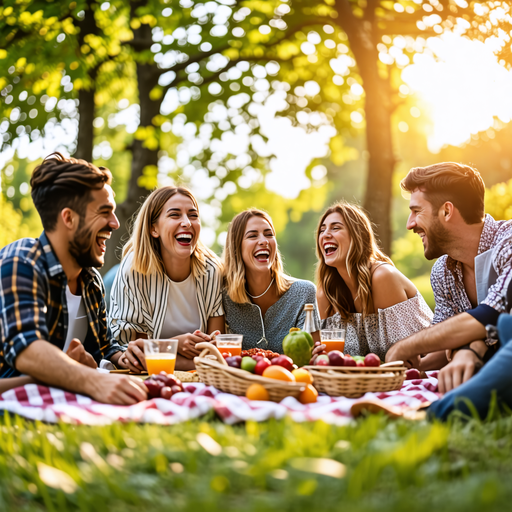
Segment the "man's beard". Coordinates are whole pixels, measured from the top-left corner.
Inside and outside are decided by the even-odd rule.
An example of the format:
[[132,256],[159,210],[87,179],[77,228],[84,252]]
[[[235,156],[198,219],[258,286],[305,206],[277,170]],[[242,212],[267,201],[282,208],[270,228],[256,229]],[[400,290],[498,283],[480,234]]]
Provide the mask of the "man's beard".
[[[96,237],[93,237],[91,228],[83,226],[83,220],[81,219],[78,229],[73,239],[69,244],[69,252],[75,259],[81,268],[94,267],[100,268],[104,263],[94,254],[94,245],[96,242]],[[104,230],[109,230],[111,229],[105,226]]]
[[447,253],[447,248],[451,240],[451,238],[448,232],[437,218],[435,216],[429,231],[425,230],[427,241],[427,246],[424,250],[424,255],[427,260],[437,259]]

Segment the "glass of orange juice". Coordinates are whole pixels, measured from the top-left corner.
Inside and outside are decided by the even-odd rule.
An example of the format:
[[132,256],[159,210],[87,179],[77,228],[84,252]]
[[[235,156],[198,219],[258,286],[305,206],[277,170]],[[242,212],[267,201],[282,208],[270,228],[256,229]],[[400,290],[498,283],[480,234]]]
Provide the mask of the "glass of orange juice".
[[158,374],[162,371],[168,374],[174,373],[178,344],[178,339],[149,339],[144,341],[144,352],[146,361],[147,369],[149,375]]
[[230,352],[232,356],[241,356],[242,347],[243,335],[233,334],[220,334],[215,337],[217,347],[221,353],[226,352]]
[[321,333],[321,343],[326,345],[326,351],[329,352],[335,350],[344,351],[345,339],[345,329],[322,329],[320,335]]

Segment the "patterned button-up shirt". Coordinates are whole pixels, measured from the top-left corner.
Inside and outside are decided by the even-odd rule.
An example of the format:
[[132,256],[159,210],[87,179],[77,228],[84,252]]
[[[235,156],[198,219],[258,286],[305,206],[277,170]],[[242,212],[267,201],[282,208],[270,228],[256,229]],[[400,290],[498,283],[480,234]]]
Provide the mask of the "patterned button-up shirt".
[[[16,357],[31,343],[37,340],[45,340],[62,349],[65,343],[68,326],[68,315],[66,293],[67,279],[62,267],[53,251],[44,231],[39,239],[25,238],[9,244],[0,251],[0,378],[16,376],[20,374],[15,367]],[[88,331],[83,343],[85,349],[99,362],[102,358],[109,359],[117,352],[124,350],[116,343],[111,342],[111,335],[107,320],[103,282],[97,269],[87,268],[80,273],[82,296],[88,320]]]
[[[499,312],[505,311],[505,297],[508,285],[512,275],[512,221],[495,221],[492,216],[487,214],[485,219],[478,250],[477,256],[492,249],[492,263],[498,276],[496,282],[489,288],[487,296],[481,303],[491,307]],[[459,313],[465,312],[473,308],[465,290],[463,282],[462,264],[446,255],[437,260],[433,267],[431,274],[431,282],[436,304],[433,325]]]

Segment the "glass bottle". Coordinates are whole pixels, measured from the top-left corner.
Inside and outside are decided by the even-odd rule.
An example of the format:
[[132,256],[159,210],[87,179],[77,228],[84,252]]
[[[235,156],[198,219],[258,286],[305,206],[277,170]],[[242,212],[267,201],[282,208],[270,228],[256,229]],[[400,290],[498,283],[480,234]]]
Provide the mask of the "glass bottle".
[[314,323],[313,318],[314,304],[305,304],[304,307],[304,311],[306,312],[306,316],[304,325],[302,330],[311,334],[314,332]]

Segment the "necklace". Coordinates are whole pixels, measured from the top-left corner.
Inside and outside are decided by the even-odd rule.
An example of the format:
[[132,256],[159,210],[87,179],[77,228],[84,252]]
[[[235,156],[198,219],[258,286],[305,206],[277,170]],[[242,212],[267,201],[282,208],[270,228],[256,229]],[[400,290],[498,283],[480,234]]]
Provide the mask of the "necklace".
[[251,298],[256,299],[261,297],[266,294],[272,285],[274,281],[274,279],[273,277],[268,287],[267,288],[261,295],[255,296],[251,295],[246,289],[247,296],[248,294]]

